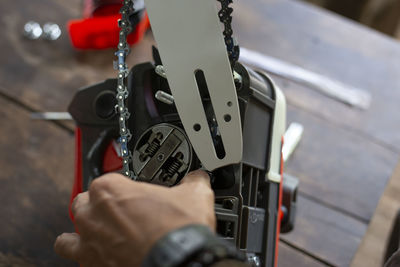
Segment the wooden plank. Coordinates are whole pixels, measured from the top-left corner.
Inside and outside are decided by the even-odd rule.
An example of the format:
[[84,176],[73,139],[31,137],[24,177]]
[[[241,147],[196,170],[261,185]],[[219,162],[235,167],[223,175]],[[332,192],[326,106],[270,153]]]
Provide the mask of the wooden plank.
[[301,267],[317,267],[328,266],[310,257],[295,249],[294,249],[282,242],[280,242],[279,247],[279,252],[278,267],[294,267],[292,266]]
[[262,52],[286,60],[327,76],[370,91],[374,97],[371,108],[365,112],[350,108],[307,88],[286,81],[278,80],[290,104],[296,107],[289,109],[289,121],[301,121],[306,127],[303,143],[286,169],[301,178],[300,190],[304,193],[367,221],[372,215],[376,204],[398,156],[400,145],[400,137],[397,133],[400,122],[400,117],[392,115],[396,113],[400,96],[400,79],[396,71],[400,68],[400,64],[396,59],[400,54],[400,45],[390,39],[357,24],[304,4],[285,0],[251,1],[236,1],[234,23],[240,44]]
[[398,105],[400,98],[400,78],[398,74],[400,69],[400,43],[384,35],[369,29],[361,25],[323,10],[298,1],[280,0],[244,0],[235,2],[234,23],[234,30],[241,45],[304,67],[315,72],[371,92],[373,99],[370,109],[364,112],[350,108],[344,105],[305,88],[298,88],[285,92],[290,102],[295,102],[297,106],[310,111],[338,124],[356,130],[400,151],[400,137],[398,133],[400,122],[400,116],[393,116],[398,110]]
[[387,243],[390,238],[391,230],[393,226],[395,216],[400,208],[400,163],[399,163],[387,185],[372,219],[367,231],[351,264],[352,267],[369,267],[382,266],[384,261],[385,251]]
[[366,230],[367,226],[363,223],[350,217],[309,200],[299,195],[295,230],[287,234],[281,235],[281,239],[296,246],[301,248],[308,253],[334,266],[348,266]]
[[352,214],[364,221],[368,221],[371,217],[398,158],[397,154],[374,143],[356,133],[340,129],[334,124],[294,107],[288,105],[288,122],[296,121],[304,125],[304,134],[299,146],[287,164],[285,171],[296,176],[300,179],[299,191],[320,202]]
[[[37,1],[32,7],[26,8],[26,1],[18,0],[9,2],[0,2],[0,14],[3,24],[3,36],[0,40],[0,56],[5,63],[0,66],[0,91],[14,97],[38,110],[65,111],[74,94],[79,88],[100,82],[111,77],[116,77],[117,73],[113,68],[113,62],[116,58],[114,54],[116,49],[112,49],[100,51],[75,51],[71,46],[66,28],[67,21],[74,18],[79,18],[81,13],[81,1],[77,0],[68,1],[58,0],[45,0]],[[41,40],[32,41],[22,37],[21,33],[24,25],[30,19],[43,23],[49,21],[57,22],[63,30],[63,34],[59,40],[52,42]],[[151,60],[151,45],[155,43],[150,33],[145,36],[142,43],[134,48],[128,60],[130,67],[137,63]],[[47,9],[51,12],[42,12]]]
[[6,101],[0,97],[0,116],[2,120],[0,139],[0,164],[1,168],[0,177],[1,184],[0,191],[0,212],[1,216],[0,225],[0,266],[77,266],[68,261],[61,260],[53,251],[53,244],[57,235],[65,231],[74,231],[68,215],[68,205],[73,179],[73,166],[74,144],[73,137],[69,134],[50,123],[33,121],[29,119],[29,114]]

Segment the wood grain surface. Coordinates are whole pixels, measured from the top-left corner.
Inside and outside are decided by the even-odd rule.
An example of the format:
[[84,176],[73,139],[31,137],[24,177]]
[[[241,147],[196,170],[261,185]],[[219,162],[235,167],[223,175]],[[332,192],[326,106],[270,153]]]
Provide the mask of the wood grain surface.
[[296,250],[289,246],[283,243],[279,243],[279,254],[278,267],[319,267],[326,266],[326,265],[316,260],[301,252]]
[[1,218],[0,223],[0,266],[74,266],[71,262],[64,261],[57,257],[53,251],[53,244],[57,235],[64,231],[71,232],[73,228],[68,215],[68,206],[73,177],[73,161],[74,145],[73,136],[61,129],[49,123],[30,120],[28,112],[0,98],[1,133],[0,138],[0,164],[1,168],[0,177],[0,200],[1,204],[0,209]]
[[296,228],[293,232],[280,236],[283,241],[299,247],[321,261],[336,266],[348,266],[351,261],[364,234],[367,227],[364,223],[338,212],[332,210],[304,197],[298,196],[298,216],[296,219]]
[[367,231],[352,262],[351,267],[368,267],[383,266],[387,245],[392,230],[395,217],[400,208],[400,162],[396,168],[386,187],[377,207]]
[[[0,3],[2,17],[1,15],[0,21],[5,33],[0,42],[2,62],[7,63],[1,68],[0,77],[0,91],[21,101],[37,110],[65,111],[74,94],[78,89],[101,81],[116,75],[113,65],[115,49],[99,51],[77,51],[73,49],[70,43],[66,26],[68,20],[80,18],[81,1],[77,0],[63,1],[59,0],[55,1],[45,0],[37,1],[27,9],[25,0],[16,0],[11,3],[5,2]],[[21,35],[24,24],[29,20],[34,20],[42,24],[48,21],[57,22],[63,29],[63,34],[59,40],[52,42],[41,40],[29,41]],[[133,48],[128,64],[132,66],[136,63],[151,60],[151,46],[154,42],[150,32],[139,45]],[[52,12],[43,12],[47,10]]]
[[[299,111],[309,113],[303,117],[307,120],[315,116],[320,118],[319,122],[314,120],[307,126],[313,128],[310,134],[317,134],[312,138],[316,142],[325,135],[340,136],[340,132],[346,132],[356,137],[346,144],[341,140],[325,140],[324,147],[329,147],[329,154],[318,153],[319,157],[312,157],[310,152],[307,157],[302,157],[301,163],[306,169],[308,160],[320,160],[318,170],[313,165],[313,171],[329,173],[324,167],[331,169],[336,168],[342,179],[354,184],[351,188],[335,179],[326,179],[336,184],[336,190],[325,184],[325,188],[332,192],[324,196],[324,202],[368,220],[370,219],[387,180],[395,165],[396,157],[384,164],[385,157],[380,160],[385,171],[377,176],[376,171],[368,172],[375,167],[375,158],[366,159],[368,154],[374,154],[374,149],[364,145],[368,143],[383,153],[375,155],[376,158],[386,152],[386,158],[400,154],[400,136],[397,131],[400,124],[400,117],[392,114],[398,114],[400,94],[400,47],[399,42],[351,21],[309,5],[295,1],[279,0],[249,0],[235,2],[236,7],[234,21],[239,43],[244,46],[298,65],[315,72],[370,92],[373,98],[371,107],[366,111],[360,111],[328,98],[313,90],[286,81],[279,83],[294,111],[289,115],[288,120]],[[361,172],[377,180],[380,184],[371,195],[373,204],[366,207],[364,202],[370,197],[357,196],[357,192],[352,194],[358,201],[347,200],[344,206],[342,201],[349,195],[342,190],[357,190],[362,179]],[[323,160],[324,157],[336,156],[338,160],[341,154],[341,165],[333,166],[331,160]],[[300,190],[314,191],[316,185],[313,178],[310,186],[303,183]],[[324,122],[332,126],[328,133],[320,129]],[[347,152],[346,145],[358,147],[359,151],[350,152],[351,146]],[[293,160],[288,166],[301,164]],[[359,182],[348,177],[359,177]],[[352,176],[355,171],[361,173]],[[308,132],[306,126],[305,139]],[[360,154],[363,147],[365,152]],[[358,156],[364,157],[363,161]]]
[[314,199],[332,206],[342,211],[349,211],[354,217],[367,223],[371,218],[380,197],[398,159],[398,154],[391,151],[353,132],[342,129],[326,120],[302,110],[288,106],[288,120],[299,122],[305,126],[304,136],[299,147],[287,165],[286,172],[298,176],[301,182],[300,191]]
[[400,146],[400,137],[396,132],[396,125],[400,125],[400,116],[390,116],[397,110],[400,91],[400,85],[398,75],[400,68],[400,49],[398,41],[353,22],[337,15],[331,14],[316,7],[295,1],[281,0],[236,1],[235,31],[241,45],[279,58],[306,68],[312,71],[371,92],[373,99],[371,108],[364,113],[347,107],[325,97],[314,94],[305,98],[300,96],[307,90],[293,90],[292,96],[286,96],[293,101],[300,97],[296,103],[303,108],[322,115],[326,118],[363,133],[399,150]]

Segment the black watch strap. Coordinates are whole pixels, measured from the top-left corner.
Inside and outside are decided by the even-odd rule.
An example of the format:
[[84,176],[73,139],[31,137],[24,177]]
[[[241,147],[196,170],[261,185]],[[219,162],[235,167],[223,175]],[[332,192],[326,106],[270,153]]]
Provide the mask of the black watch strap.
[[233,259],[245,262],[245,256],[241,253],[230,243],[220,238],[210,230],[207,226],[201,225],[189,225],[168,233],[156,243],[142,263],[142,267],[167,267],[190,266],[209,266],[223,259]]

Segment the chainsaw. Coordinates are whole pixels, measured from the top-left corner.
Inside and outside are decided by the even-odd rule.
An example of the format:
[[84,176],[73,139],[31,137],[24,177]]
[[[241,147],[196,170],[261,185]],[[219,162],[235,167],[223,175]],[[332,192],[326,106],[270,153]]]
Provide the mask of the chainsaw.
[[131,179],[170,187],[176,185],[188,172],[198,169],[206,170],[210,175],[212,187],[215,193],[215,210],[217,221],[217,233],[246,253],[248,261],[252,266],[277,266],[279,232],[289,232],[294,226],[295,203],[297,184],[290,179],[282,179],[283,173],[282,147],[286,121],[286,106],[284,94],[265,73],[253,70],[239,62],[239,47],[232,36],[230,0],[169,0],[144,0],[157,47],[152,47],[153,61],[139,64],[128,70],[125,60],[129,53],[129,46],[126,39],[132,28],[129,16],[134,13],[133,1],[125,0],[121,9],[119,41],[115,65],[119,76],[79,90],[70,104],[69,111],[77,125],[75,133],[76,147],[75,180],[71,200],[79,193],[87,190],[93,180],[105,173],[118,172]]

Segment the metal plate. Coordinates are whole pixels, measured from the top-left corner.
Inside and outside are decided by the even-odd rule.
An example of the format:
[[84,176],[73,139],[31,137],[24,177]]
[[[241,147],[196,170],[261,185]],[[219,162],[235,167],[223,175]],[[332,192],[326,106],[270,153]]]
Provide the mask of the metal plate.
[[[223,37],[222,25],[218,19],[217,0],[145,0],[146,5],[153,31],[156,40],[179,115],[195,151],[205,168],[210,171],[223,166],[240,162],[242,155],[242,137],[239,110],[236,92],[226,48]],[[195,70],[203,70],[206,79],[211,100],[226,154],[223,159],[217,158],[195,77]],[[194,130],[196,123],[202,127],[199,131]],[[225,120],[227,114],[230,118],[229,122]]]

